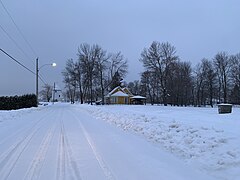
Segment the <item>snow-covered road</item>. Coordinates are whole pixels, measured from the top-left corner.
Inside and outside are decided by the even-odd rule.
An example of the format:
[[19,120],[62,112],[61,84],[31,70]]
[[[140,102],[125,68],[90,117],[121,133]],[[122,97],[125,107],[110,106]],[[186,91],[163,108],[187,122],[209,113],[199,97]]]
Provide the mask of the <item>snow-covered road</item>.
[[72,106],[69,104],[55,104],[55,105],[23,111],[22,113],[13,113],[11,118],[2,118],[0,122],[0,180],[11,179],[11,180],[30,179],[50,180],[71,179],[101,180],[106,179],[112,180],[114,179],[125,180],[149,180],[153,179],[170,180],[179,180],[202,179],[207,180],[212,178],[201,173],[192,167],[189,167],[172,155],[148,142],[144,139],[128,132],[125,132],[114,126],[103,121],[100,121],[89,114],[79,106]]

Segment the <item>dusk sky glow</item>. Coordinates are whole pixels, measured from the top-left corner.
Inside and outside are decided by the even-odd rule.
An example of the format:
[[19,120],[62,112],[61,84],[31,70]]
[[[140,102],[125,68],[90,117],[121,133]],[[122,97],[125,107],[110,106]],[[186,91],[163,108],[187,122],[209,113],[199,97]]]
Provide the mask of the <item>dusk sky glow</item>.
[[[234,0],[214,0],[210,1],[206,0],[198,1],[184,0],[180,1],[176,0],[124,0],[120,1],[104,0],[100,1],[96,0],[72,0],[68,1],[58,0],[46,1],[48,0],[35,1],[25,0],[19,1],[5,0],[1,0],[35,52],[29,47],[19,33],[1,4],[0,7],[0,47],[17,59],[33,71],[35,71],[35,61],[38,56],[40,65],[56,62],[58,67],[52,68],[51,66],[42,68],[40,73],[45,81],[49,84],[56,82],[63,90],[62,76],[61,73],[64,68],[66,60],[70,58],[77,59],[77,48],[81,43],[98,44],[104,49],[110,52],[116,52],[121,51],[129,63],[129,73],[125,79],[127,82],[141,79],[139,74],[143,71],[143,67],[139,60],[141,52],[145,47],[149,47],[153,41],[165,42],[167,41],[176,47],[177,54],[182,61],[190,61],[194,67],[203,57],[211,59],[217,53],[224,50],[230,54],[235,54],[240,52],[239,44],[240,40],[240,25],[239,21],[240,13],[240,1]],[[35,93],[35,76],[21,67],[10,59],[4,54],[0,52],[0,96],[31,93]],[[14,39],[17,45],[7,36],[3,29]],[[40,88],[43,84],[40,81]]]

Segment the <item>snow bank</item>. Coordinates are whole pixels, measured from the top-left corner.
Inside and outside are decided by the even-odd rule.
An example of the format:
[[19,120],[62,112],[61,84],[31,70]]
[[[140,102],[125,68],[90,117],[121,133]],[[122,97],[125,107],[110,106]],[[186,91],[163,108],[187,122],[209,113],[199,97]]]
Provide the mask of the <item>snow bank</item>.
[[234,108],[232,114],[218,114],[217,108],[205,108],[183,107],[146,106],[120,106],[116,105],[112,106],[90,106],[84,105],[80,107],[83,108],[99,119],[101,119],[113,124],[125,130],[137,133],[142,135],[156,144],[175,154],[186,161],[187,163],[200,169],[216,177],[223,179],[240,179],[240,114],[239,109]]
[[39,108],[34,107],[30,108],[26,108],[15,110],[0,110],[0,123],[10,120],[16,119],[20,117],[33,112],[33,111],[37,111],[42,109],[43,108],[45,107],[41,106],[37,107]]

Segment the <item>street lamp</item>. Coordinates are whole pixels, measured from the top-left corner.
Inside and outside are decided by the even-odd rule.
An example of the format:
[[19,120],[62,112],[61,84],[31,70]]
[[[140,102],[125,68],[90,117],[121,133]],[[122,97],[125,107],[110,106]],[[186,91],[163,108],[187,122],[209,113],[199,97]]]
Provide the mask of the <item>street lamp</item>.
[[38,106],[38,93],[39,95],[38,90],[38,85],[39,73],[40,69],[44,67],[45,66],[49,65],[53,67],[54,67],[58,64],[55,63],[47,64],[42,65],[39,69],[38,64],[38,57],[36,60],[36,92],[37,104]]

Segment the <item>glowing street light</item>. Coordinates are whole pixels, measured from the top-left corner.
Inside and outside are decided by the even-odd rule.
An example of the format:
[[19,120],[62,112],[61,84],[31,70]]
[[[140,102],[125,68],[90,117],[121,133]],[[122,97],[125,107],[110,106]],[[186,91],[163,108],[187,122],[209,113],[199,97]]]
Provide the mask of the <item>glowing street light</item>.
[[37,104],[38,106],[38,93],[39,95],[38,89],[38,85],[39,73],[40,69],[44,67],[45,66],[49,65],[53,67],[56,67],[58,65],[56,63],[46,64],[42,65],[39,69],[38,64],[38,57],[36,60],[36,92]]

